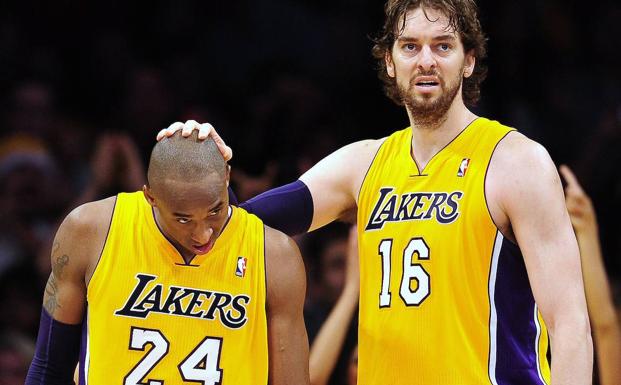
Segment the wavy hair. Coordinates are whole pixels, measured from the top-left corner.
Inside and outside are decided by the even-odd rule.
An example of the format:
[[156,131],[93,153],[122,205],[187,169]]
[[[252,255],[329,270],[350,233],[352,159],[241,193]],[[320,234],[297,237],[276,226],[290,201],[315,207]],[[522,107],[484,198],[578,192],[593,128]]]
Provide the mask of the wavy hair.
[[476,60],[475,68],[470,77],[463,79],[463,99],[466,105],[473,106],[480,100],[480,86],[487,74],[487,68],[482,61],[486,56],[486,38],[482,30],[478,17],[478,10],[474,0],[388,0],[385,6],[385,21],[379,36],[373,39],[374,45],[371,52],[378,63],[378,75],[384,85],[384,91],[387,96],[398,105],[403,105],[396,82],[395,78],[388,76],[385,60],[386,54],[391,52],[393,44],[403,31],[405,26],[407,12],[417,8],[438,10],[449,18],[449,27],[459,35],[466,53],[472,52]]

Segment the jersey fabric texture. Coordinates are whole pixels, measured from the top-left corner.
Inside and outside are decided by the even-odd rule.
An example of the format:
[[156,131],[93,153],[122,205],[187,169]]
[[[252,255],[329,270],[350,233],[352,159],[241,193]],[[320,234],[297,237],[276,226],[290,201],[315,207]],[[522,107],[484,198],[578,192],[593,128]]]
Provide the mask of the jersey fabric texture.
[[521,253],[517,245],[504,238],[493,222],[487,206],[484,189],[486,172],[496,146],[513,129],[479,117],[430,160],[424,169],[419,169],[411,154],[412,128],[401,130],[387,138],[378,151],[363,182],[359,196],[358,227],[361,278],[359,346],[359,385],[402,384],[446,385],[451,384],[549,384],[550,371],[546,356],[548,340],[547,331],[534,300]]
[[196,256],[188,264],[159,230],[151,208],[141,192],[118,195],[104,249],[87,289],[87,316],[83,328],[80,368],[80,384],[172,384],[195,383],[208,385],[267,384],[268,370],[267,324],[265,307],[266,295],[264,249],[264,225],[258,218],[238,208],[232,208],[229,220],[210,253]]

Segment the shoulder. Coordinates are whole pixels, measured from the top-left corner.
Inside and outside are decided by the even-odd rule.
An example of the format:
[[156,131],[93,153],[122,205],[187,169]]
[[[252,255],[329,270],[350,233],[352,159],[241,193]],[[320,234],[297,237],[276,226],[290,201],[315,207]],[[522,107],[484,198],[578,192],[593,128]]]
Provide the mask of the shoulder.
[[386,138],[376,140],[372,139],[358,141],[347,145],[337,150],[323,159],[299,178],[308,185],[318,181],[327,179],[332,181],[331,186],[340,185],[350,192],[357,191],[354,187],[358,184],[368,169],[379,148]]
[[102,200],[85,203],[72,210],[64,219],[59,230],[68,231],[81,236],[91,236],[103,231],[107,232],[116,201],[116,197],[110,197]]
[[500,141],[491,159],[486,180],[486,192],[489,198],[490,208],[494,215],[494,207],[498,207],[505,213],[510,213],[512,208],[524,206],[535,200],[545,200],[557,196],[559,191],[562,191],[562,185],[555,165],[546,149],[540,144],[517,132],[511,132]]
[[341,156],[353,158],[364,157],[372,157],[376,154],[380,147],[385,141],[388,138],[386,137],[379,139],[368,139],[355,142],[342,147],[334,153]]
[[58,229],[55,241],[55,244],[61,245],[64,250],[71,251],[87,272],[91,266],[95,264],[103,248],[110,225],[113,212],[116,201],[116,197],[111,197],[97,201],[85,203],[72,210],[65,218]]
[[[506,166],[510,165],[517,168],[518,170],[535,165],[540,165],[545,166],[551,164],[551,159],[546,149],[540,144],[528,138],[524,135],[516,131],[512,131],[505,136],[498,144],[492,158],[492,163],[501,166]],[[521,162],[520,164],[515,162]]]
[[517,192],[523,187],[535,184],[560,181],[556,168],[547,150],[540,144],[530,139],[518,132],[511,132],[501,140],[492,156],[489,167],[488,178],[488,182],[509,189],[518,188]]
[[265,226],[265,249],[266,271],[267,298],[268,306],[285,302],[294,299],[305,298],[306,280],[305,270],[301,255],[298,247],[294,240],[285,234],[272,228]]

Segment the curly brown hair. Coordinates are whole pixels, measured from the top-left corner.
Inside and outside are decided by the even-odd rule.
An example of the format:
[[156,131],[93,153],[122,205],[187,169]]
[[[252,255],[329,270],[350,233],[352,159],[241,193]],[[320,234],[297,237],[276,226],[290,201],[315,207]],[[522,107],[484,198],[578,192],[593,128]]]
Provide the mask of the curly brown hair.
[[447,16],[449,20],[449,27],[459,35],[466,53],[472,51],[476,60],[476,64],[473,72],[470,77],[464,78],[463,87],[463,101],[470,106],[474,106],[480,100],[480,86],[487,74],[487,67],[481,62],[486,56],[486,39],[477,16],[477,7],[474,0],[388,0],[385,6],[385,22],[379,36],[373,40],[375,44],[372,49],[372,54],[378,61],[378,76],[383,81],[385,94],[393,101],[399,105],[403,105],[395,79],[388,76],[385,61],[385,55],[391,52],[393,44],[405,27],[405,20],[407,12],[417,8],[438,10]]

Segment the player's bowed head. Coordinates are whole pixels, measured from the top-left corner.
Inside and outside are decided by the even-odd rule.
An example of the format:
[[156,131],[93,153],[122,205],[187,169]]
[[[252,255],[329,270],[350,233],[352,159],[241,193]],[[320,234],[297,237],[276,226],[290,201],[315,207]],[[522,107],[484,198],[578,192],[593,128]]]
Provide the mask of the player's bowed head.
[[198,138],[198,132],[184,138],[180,132],[155,144],[150,158],[147,177],[148,183],[143,189],[145,197],[153,208],[156,222],[164,234],[186,259],[191,258],[195,255],[205,254],[212,248],[228,219],[228,188],[230,169],[220,152],[215,142],[210,138],[203,140]]

